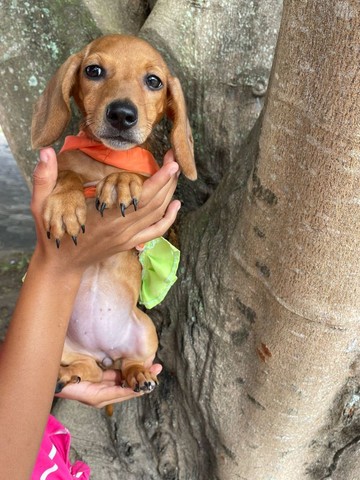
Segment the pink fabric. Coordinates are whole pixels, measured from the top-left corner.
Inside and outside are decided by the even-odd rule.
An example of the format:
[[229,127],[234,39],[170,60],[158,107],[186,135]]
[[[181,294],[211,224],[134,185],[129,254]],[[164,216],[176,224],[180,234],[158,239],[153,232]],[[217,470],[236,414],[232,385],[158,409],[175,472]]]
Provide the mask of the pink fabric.
[[78,461],[72,466],[69,460],[69,455],[71,439],[69,431],[56,419],[52,416],[50,416],[47,424],[37,459],[31,478],[31,480],[71,480],[75,479],[86,480],[90,479],[90,468],[82,462]]

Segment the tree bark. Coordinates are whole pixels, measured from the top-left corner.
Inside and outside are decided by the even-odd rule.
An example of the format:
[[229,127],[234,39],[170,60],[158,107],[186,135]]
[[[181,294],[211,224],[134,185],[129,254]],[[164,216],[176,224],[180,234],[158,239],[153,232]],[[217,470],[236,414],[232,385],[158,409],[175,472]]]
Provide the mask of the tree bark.
[[[171,307],[172,319],[170,329],[176,332],[176,354],[167,352],[166,360],[177,371],[177,387],[184,396],[180,405],[191,405],[191,419],[197,418],[196,428],[188,421],[191,436],[209,440],[206,458],[215,478],[298,480],[307,478],[322,479],[334,474],[342,454],[358,445],[359,437],[341,428],[348,411],[357,412],[359,405],[354,389],[358,378],[359,292],[359,205],[357,180],[359,96],[359,9],[356,1],[338,3],[285,1],[283,18],[267,104],[262,120],[254,131],[249,146],[243,145],[243,160],[256,158],[244,191],[238,166],[233,164],[210,202],[182,223],[181,244],[186,256],[181,284],[176,290],[178,308]],[[188,420],[188,412],[177,410],[171,417],[178,416]],[[200,472],[203,467],[204,455],[196,460]],[[358,478],[348,469],[346,478]],[[162,344],[170,345],[164,331]],[[187,472],[182,478],[196,478]]]
[[96,24],[100,29],[103,34],[120,33],[133,35],[138,33],[144,22],[151,11],[154,1],[148,0],[107,0],[105,3],[98,0],[83,0],[83,4],[88,8]]

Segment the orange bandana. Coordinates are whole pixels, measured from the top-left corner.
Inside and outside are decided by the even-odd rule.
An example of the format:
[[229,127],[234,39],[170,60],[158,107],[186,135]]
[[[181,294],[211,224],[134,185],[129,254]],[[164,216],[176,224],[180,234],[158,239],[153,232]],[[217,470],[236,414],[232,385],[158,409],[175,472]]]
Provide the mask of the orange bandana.
[[[128,150],[112,150],[101,143],[91,139],[82,131],[76,136],[67,136],[63,146],[59,153],[71,150],[79,150],[97,161],[117,168],[146,176],[151,176],[159,170],[159,166],[150,152],[140,147],[135,147]],[[95,192],[95,186],[91,190],[86,190],[86,196],[94,196]]]

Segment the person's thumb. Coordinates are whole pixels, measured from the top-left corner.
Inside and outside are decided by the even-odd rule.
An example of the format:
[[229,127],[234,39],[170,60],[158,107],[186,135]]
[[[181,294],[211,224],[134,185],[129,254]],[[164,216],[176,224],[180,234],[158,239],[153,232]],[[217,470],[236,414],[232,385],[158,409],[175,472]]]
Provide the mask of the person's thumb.
[[33,175],[33,188],[31,206],[32,211],[35,215],[41,212],[45,200],[51,193],[55,186],[58,173],[57,164],[57,160],[55,152],[52,148],[45,148],[40,151],[38,164],[35,168]]

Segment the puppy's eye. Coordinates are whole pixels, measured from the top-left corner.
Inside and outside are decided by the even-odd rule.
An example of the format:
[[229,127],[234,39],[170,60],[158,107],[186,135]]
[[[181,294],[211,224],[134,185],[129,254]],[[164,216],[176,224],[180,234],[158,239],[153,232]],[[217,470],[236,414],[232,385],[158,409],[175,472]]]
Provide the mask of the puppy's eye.
[[90,65],[85,68],[85,73],[88,78],[95,79],[99,79],[105,76],[105,70],[101,67],[98,65]]
[[163,84],[160,78],[155,75],[151,75],[153,74],[146,76],[145,81],[146,85],[152,90],[158,90],[162,88]]

